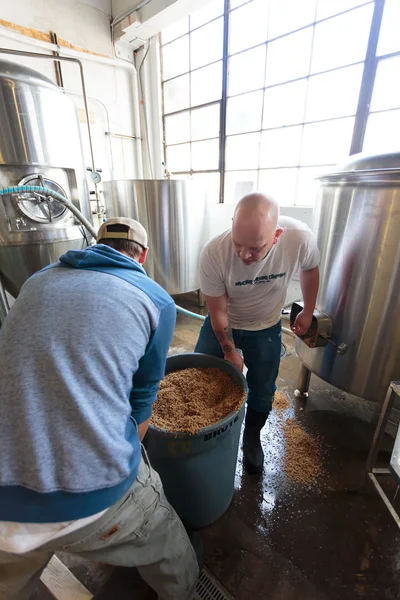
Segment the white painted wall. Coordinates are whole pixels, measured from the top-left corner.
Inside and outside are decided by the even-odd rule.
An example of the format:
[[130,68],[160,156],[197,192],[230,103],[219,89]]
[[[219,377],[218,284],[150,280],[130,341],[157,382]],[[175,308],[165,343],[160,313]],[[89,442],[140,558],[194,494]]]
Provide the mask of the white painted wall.
[[[112,133],[134,136],[139,133],[135,124],[135,116],[138,116],[138,100],[134,98],[134,73],[122,68],[96,63],[82,56],[92,123],[92,129],[96,167],[103,169],[103,180],[138,177],[141,172],[141,142],[126,138],[110,138],[106,133],[109,127]],[[0,0],[0,17],[21,26],[36,29],[45,33],[53,32],[72,44],[113,58],[110,23],[111,0],[20,0],[12,2],[8,0]],[[78,109],[83,109],[79,71],[77,64],[61,63],[65,89],[75,93],[71,97]],[[48,54],[51,52],[36,47],[29,37],[20,36],[10,39],[6,28],[0,26],[0,47],[39,52]],[[0,55],[0,59],[5,59],[24,64],[40,72],[56,83],[54,62],[30,58],[24,58]],[[86,123],[81,121],[82,138],[85,156],[85,165],[91,165]]]
[[12,22],[25,27],[36,29],[43,32],[55,31],[58,36],[77,46],[108,55],[112,55],[110,24],[111,4],[110,0],[0,0],[0,11],[1,19]]

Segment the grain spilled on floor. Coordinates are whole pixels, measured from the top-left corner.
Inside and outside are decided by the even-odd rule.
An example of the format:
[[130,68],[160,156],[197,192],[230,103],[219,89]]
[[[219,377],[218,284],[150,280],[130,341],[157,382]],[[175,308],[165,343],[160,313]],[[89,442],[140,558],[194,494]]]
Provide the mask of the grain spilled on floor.
[[275,394],[273,406],[273,410],[280,415],[284,411],[290,407],[290,403],[288,398],[281,392],[277,391]]
[[312,484],[322,472],[321,451],[321,445],[319,437],[308,432],[304,428],[296,419],[285,415],[285,411],[290,408],[290,402],[288,398],[280,392],[276,392],[273,407],[275,413],[282,432],[285,449],[284,460],[284,469],[286,477],[290,480],[308,485]]

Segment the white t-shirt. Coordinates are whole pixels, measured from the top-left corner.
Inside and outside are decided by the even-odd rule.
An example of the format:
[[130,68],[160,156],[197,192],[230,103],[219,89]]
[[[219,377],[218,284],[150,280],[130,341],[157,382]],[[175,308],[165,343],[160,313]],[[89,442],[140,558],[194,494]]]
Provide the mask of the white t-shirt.
[[289,217],[280,217],[278,225],[285,229],[264,260],[246,266],[235,253],[230,230],[212,239],[203,249],[200,261],[200,283],[202,292],[207,296],[217,297],[228,294],[228,315],[231,328],[246,330],[259,330],[271,327],[279,322],[289,284],[294,274],[299,270],[310,270],[318,265],[320,256],[315,237],[307,225]]

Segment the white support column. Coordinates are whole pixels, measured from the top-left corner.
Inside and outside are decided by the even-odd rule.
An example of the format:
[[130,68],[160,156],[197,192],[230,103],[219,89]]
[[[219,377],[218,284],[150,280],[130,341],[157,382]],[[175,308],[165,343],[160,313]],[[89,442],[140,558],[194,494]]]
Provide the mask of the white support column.
[[136,65],[138,73],[139,85],[139,99],[143,102],[140,104],[141,124],[143,167],[143,175],[145,179],[161,179],[164,175],[164,168],[163,133],[162,110],[161,70],[160,59],[160,49],[158,35],[151,39],[150,49],[146,43],[144,50],[140,51],[136,58]]

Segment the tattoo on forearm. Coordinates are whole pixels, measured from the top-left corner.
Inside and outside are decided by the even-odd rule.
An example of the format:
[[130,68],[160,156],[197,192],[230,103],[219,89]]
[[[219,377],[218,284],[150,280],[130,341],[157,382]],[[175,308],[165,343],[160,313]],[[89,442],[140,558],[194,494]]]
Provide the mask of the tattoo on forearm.
[[226,336],[229,341],[233,342],[233,333],[231,328],[229,325],[225,328],[224,332],[225,331]]
[[229,324],[222,332],[216,332],[216,336],[221,345],[221,347],[225,355],[226,354],[231,352],[235,349],[232,330]]
[[229,342],[233,342],[233,335],[231,327],[228,325],[229,326],[225,327],[223,332],[217,332],[216,335],[218,341],[222,343],[226,338]]

